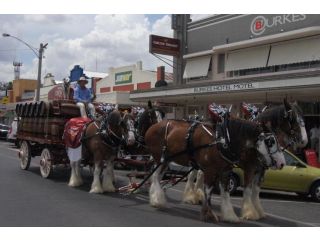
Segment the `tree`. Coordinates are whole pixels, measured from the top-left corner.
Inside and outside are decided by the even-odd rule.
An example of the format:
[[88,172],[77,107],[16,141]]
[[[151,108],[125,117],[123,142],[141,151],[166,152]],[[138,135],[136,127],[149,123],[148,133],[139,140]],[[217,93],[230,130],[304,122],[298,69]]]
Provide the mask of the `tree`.
[[12,82],[6,82],[0,81],[0,91],[11,90],[12,90]]

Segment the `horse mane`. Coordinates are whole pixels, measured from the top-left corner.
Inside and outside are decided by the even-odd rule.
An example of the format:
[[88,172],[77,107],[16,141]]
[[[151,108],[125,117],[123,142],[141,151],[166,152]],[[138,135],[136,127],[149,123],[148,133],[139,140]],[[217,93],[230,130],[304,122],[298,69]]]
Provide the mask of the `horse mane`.
[[256,120],[264,124],[268,122],[271,122],[271,125],[273,129],[275,129],[279,127],[284,117],[285,113],[285,109],[284,105],[279,105],[266,110],[258,115],[257,119]]
[[251,140],[255,143],[257,141],[258,137],[262,131],[262,128],[258,123],[246,120],[240,119],[233,118],[229,119],[228,127],[230,136],[230,145],[233,152],[239,154],[241,153],[241,147],[245,144],[246,140]]
[[108,122],[109,124],[114,126],[119,124],[121,120],[121,113],[117,110],[115,110],[111,112],[110,113],[108,116]]
[[257,138],[260,133],[262,132],[262,128],[261,127],[258,123],[242,119],[232,118],[230,120],[229,118],[229,123],[228,127],[230,131],[230,138],[237,139],[236,141],[240,140],[244,138]]
[[292,104],[291,105],[292,110],[301,116],[303,116],[303,112],[299,105],[298,106],[297,102],[295,102]]

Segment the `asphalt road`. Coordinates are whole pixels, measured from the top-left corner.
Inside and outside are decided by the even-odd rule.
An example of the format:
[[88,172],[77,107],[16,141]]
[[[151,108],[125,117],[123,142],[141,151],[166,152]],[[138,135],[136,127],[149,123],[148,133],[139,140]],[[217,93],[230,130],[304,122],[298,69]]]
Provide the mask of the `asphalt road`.
[[[257,221],[243,221],[239,224],[223,223],[216,224],[199,221],[200,211],[200,206],[193,206],[184,204],[180,202],[184,183],[167,190],[168,207],[162,211],[149,206],[147,193],[141,193],[128,196],[117,193],[97,195],[88,193],[92,178],[88,170],[83,171],[85,184],[79,188],[71,188],[67,186],[70,169],[62,167],[57,168],[51,180],[41,178],[38,165],[39,159],[35,158],[31,163],[29,171],[20,170],[16,149],[9,143],[0,140],[0,227],[13,226],[19,227],[24,226],[55,226],[59,227],[70,226],[86,226],[90,227],[97,226],[145,227],[152,226],[170,227],[191,226],[197,227],[228,226],[244,226],[248,227],[261,226],[284,226],[288,227],[301,226],[320,226],[319,204],[309,200],[301,199],[293,194],[285,194],[265,193],[261,194],[262,203],[268,218]],[[236,212],[239,216],[242,198],[240,192],[231,198]],[[124,185],[127,180],[123,175],[123,171],[117,171],[116,181],[118,186]],[[214,195],[214,209],[219,215],[220,211],[220,196]]]

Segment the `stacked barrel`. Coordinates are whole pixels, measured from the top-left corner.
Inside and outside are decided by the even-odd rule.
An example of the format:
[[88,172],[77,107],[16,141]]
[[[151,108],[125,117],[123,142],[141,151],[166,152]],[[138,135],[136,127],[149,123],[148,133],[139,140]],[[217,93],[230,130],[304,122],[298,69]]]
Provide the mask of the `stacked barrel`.
[[50,140],[46,142],[54,143],[61,142],[65,123],[71,118],[80,116],[80,110],[72,100],[54,100],[49,102],[44,101],[34,102],[25,103],[16,105],[16,113],[19,118],[18,131],[18,138],[23,138],[25,137],[34,138],[34,140],[41,139]]

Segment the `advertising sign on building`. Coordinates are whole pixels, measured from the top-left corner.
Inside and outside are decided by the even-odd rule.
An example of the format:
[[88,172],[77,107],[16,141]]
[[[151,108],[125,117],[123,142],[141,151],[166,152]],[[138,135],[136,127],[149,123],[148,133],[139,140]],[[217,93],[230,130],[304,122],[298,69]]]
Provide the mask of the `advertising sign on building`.
[[6,95],[5,97],[2,97],[1,102],[1,104],[5,104],[9,103],[9,99]]
[[170,38],[154,35],[150,35],[149,42],[149,52],[152,53],[162,54],[167,55],[174,56],[178,56],[180,52],[180,40],[178,39]]
[[58,85],[54,87],[48,92],[48,100],[55,100],[64,99],[66,98],[65,95],[64,89],[62,85]]
[[130,83],[132,82],[132,71],[126,71],[128,72],[124,72],[116,73],[115,76],[115,83],[116,85]]
[[262,16],[258,16],[253,19],[250,27],[251,33],[257,36],[263,34],[266,30],[274,27],[286,25],[290,24],[294,24],[294,23],[306,20],[306,15],[304,14],[281,14],[283,15],[278,15],[270,17]]

